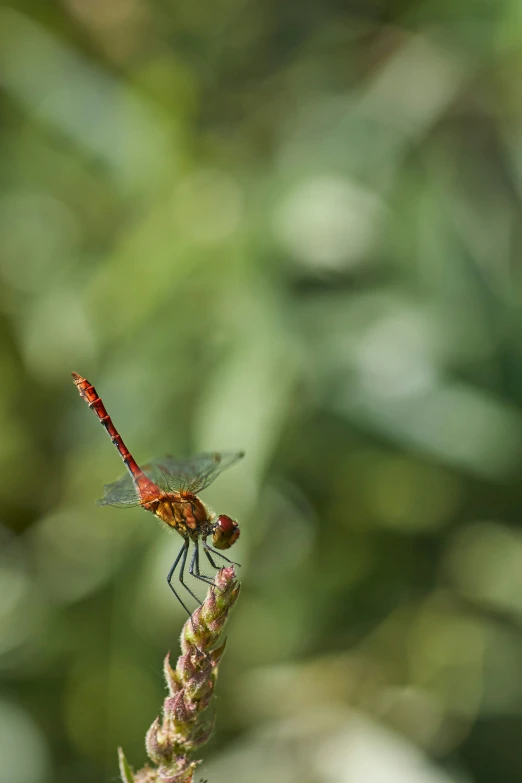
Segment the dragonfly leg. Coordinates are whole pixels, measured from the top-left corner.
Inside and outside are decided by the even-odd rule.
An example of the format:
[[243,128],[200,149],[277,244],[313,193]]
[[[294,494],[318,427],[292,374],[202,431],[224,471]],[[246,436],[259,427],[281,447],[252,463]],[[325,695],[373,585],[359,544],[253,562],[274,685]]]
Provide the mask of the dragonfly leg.
[[168,573],[167,578],[167,582],[171,590],[174,594],[177,599],[182,606],[189,615],[191,614],[189,610],[176,591],[172,583],[172,578],[175,570],[181,558],[184,556],[186,561],[186,555],[188,547],[188,543],[186,540],[183,545],[178,554],[174,563]]
[[[200,606],[202,603],[200,600],[184,581],[184,571],[186,563],[189,547],[189,540],[187,539],[184,545],[181,556],[181,562],[179,576],[179,580],[182,585],[187,591],[198,603]],[[189,573],[191,573],[190,568],[192,568],[192,561],[189,569]]]
[[203,550],[206,556],[212,567],[218,570],[218,566],[214,561],[211,556],[206,546],[204,544],[204,550]]
[[240,567],[242,565],[234,561],[230,560],[219,551],[211,547],[205,542],[203,542],[203,547],[207,557],[215,568],[218,568],[212,562],[210,557],[209,552],[211,552],[216,555],[217,555],[227,562]]
[[181,584],[197,602],[201,605],[201,601],[197,597],[183,581],[184,570],[186,562],[189,546],[189,541],[186,540],[179,552],[174,563],[167,576],[167,582],[171,590],[179,602],[188,614],[191,615],[191,613],[172,584],[172,579],[176,568],[181,559],[179,580]]
[[206,576],[208,575],[201,574],[200,570],[199,559],[199,550],[198,541],[195,541],[194,550],[189,569],[189,573],[194,577],[210,585],[215,586],[213,578]]

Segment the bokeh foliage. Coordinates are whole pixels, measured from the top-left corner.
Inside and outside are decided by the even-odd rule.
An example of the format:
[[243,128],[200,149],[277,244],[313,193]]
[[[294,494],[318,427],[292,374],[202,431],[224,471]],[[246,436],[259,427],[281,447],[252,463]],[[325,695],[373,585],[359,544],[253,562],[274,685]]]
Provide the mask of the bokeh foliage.
[[137,459],[211,449],[245,448],[248,458],[204,493],[209,504],[241,521],[242,598],[230,626],[228,651],[218,683],[217,732],[204,773],[214,783],[233,780],[315,783],[398,780],[425,783],[516,781],[522,777],[522,488],[521,209],[522,187],[522,8],[519,2],[259,2],[249,0],[173,3],[166,0],[22,0],[0,7],[0,664],[0,779],[14,783],[97,783],[117,775],[116,746],[123,745],[136,766],[144,761],[143,736],[164,698],[160,664],[185,619],[163,581],[179,545],[142,512],[97,509],[93,501],[121,469],[116,453],[69,381],[72,369],[93,381]]

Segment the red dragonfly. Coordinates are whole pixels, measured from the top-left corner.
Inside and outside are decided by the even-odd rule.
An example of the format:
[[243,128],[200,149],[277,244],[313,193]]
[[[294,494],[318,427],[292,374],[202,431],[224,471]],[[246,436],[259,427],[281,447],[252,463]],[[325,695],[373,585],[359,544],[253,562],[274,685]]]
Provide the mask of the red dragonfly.
[[[184,574],[190,543],[195,544],[189,567],[189,574],[208,584],[213,584],[213,579],[200,573],[199,556],[199,544],[201,540],[203,551],[213,568],[218,568],[211,554],[218,555],[226,561],[232,563],[219,550],[227,550],[239,539],[240,531],[238,523],[227,515],[216,515],[197,497],[197,493],[208,487],[221,472],[235,463],[244,456],[244,452],[224,453],[203,453],[186,460],[178,460],[168,456],[154,460],[140,468],[130,453],[112,422],[101,399],[90,382],[73,371],[74,382],[81,396],[94,411],[105,428],[130,473],[117,481],[104,486],[104,496],[97,504],[124,507],[140,506],[153,513],[182,536],[183,544],[167,576],[168,585],[185,610],[191,614],[172,585],[172,579],[176,568],[180,562],[179,581],[195,600],[200,601],[184,581]],[[215,550],[206,543],[211,535]]]

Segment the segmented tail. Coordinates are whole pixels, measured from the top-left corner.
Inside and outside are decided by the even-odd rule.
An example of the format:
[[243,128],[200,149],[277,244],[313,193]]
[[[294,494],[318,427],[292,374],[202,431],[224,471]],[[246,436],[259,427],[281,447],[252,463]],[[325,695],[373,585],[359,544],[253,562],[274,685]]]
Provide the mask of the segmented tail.
[[106,430],[131,475],[139,495],[144,499],[153,495],[157,495],[160,491],[156,484],[145,475],[132,456],[115,427],[93,385],[87,380],[73,371],[72,376],[80,395],[95,413]]

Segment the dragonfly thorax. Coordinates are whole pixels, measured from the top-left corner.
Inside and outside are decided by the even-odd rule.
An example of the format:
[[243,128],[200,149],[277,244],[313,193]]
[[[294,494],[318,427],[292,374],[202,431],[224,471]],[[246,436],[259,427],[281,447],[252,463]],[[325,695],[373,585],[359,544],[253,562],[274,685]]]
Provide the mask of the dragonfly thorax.
[[202,501],[194,495],[182,493],[165,493],[162,497],[145,506],[169,526],[175,528],[182,536],[187,537],[201,536],[205,537],[213,531],[209,518],[209,513]]

